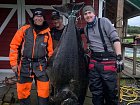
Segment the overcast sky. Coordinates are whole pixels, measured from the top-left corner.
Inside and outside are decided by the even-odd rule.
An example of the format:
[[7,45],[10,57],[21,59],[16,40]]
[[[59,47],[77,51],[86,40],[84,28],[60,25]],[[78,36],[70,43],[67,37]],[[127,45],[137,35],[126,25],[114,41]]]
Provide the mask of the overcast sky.
[[128,25],[133,26],[140,26],[140,16],[135,17],[130,19],[128,19]]

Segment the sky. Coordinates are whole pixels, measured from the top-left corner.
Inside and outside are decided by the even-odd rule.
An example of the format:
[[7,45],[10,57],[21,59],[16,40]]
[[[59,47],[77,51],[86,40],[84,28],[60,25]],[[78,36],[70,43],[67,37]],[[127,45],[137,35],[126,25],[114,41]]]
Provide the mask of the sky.
[[132,18],[128,19],[128,25],[133,26],[139,26],[140,28],[140,16],[139,16]]

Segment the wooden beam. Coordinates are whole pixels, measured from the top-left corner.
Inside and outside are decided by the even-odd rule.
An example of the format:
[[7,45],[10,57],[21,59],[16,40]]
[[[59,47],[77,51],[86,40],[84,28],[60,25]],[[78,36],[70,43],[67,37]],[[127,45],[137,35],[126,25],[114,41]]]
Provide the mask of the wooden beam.
[[124,0],[118,0],[117,7],[117,13],[116,24],[116,28],[118,33],[120,37],[121,37],[125,36],[123,34],[123,18],[124,4]]
[[126,37],[127,35],[128,22],[128,19],[124,19],[123,24],[123,30],[124,36],[122,37]]
[[6,18],[2,25],[0,27],[0,35],[1,35],[3,31],[8,24],[11,19],[15,13],[17,9],[18,8],[13,8]]
[[99,8],[98,17],[101,18],[102,17],[103,9],[103,4],[104,0],[99,0]]

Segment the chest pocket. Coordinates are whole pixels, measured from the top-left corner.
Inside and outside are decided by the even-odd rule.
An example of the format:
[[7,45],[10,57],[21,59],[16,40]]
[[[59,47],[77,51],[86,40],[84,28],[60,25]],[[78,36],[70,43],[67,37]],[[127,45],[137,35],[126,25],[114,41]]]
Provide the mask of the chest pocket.
[[46,34],[43,34],[43,38],[44,38],[42,43],[41,41],[41,46],[46,48],[48,45],[49,36],[48,33],[44,33]]

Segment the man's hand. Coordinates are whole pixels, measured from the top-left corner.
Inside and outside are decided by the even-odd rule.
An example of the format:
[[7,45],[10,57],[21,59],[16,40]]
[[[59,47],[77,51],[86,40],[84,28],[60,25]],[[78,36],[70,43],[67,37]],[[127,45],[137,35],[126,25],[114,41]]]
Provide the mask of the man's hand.
[[17,73],[18,68],[17,64],[16,66],[12,66],[12,68],[13,72]]
[[90,59],[90,55],[89,54],[85,54],[85,58],[87,65],[89,65]]
[[122,58],[122,56],[121,55],[117,55],[116,57],[116,61],[117,73],[123,72],[121,71],[124,70],[124,64]]

